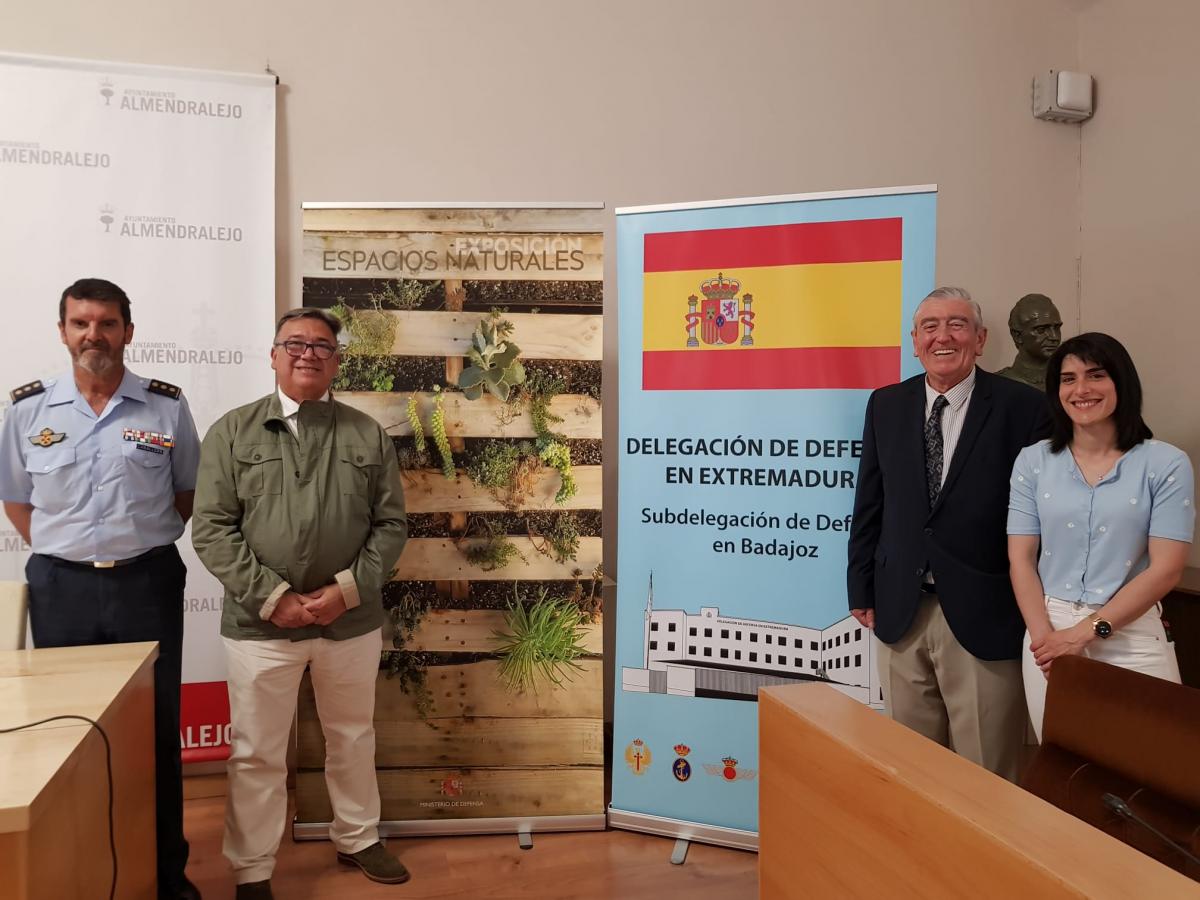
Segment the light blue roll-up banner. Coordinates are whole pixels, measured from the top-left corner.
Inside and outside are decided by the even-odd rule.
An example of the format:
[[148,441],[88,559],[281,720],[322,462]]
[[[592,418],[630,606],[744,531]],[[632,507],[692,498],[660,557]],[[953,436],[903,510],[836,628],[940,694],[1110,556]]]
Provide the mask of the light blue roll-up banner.
[[820,681],[875,707],[883,706],[870,635],[847,612],[845,567],[865,405],[870,391],[918,373],[909,335],[916,306],[934,286],[936,187],[924,186],[617,209],[620,427],[616,671],[611,824],[750,848],[758,846],[758,688],[765,686]]

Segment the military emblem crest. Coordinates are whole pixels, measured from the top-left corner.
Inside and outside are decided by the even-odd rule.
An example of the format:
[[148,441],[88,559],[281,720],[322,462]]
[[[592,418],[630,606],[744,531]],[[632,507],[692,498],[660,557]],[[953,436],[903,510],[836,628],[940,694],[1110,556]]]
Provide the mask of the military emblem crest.
[[685,782],[690,779],[692,772],[692,768],[686,757],[690,752],[690,748],[685,744],[680,743],[674,746],[677,757],[672,766],[672,774],[679,782]]
[[54,432],[50,427],[44,427],[38,434],[29,437],[30,442],[36,446],[49,447],[64,440],[67,434]]
[[624,757],[627,765],[634,774],[639,776],[644,775],[651,762],[653,756],[648,746],[640,738],[632,741],[625,749]]
[[757,770],[738,768],[739,761],[731,756],[724,757],[720,765],[712,764],[705,764],[704,767],[707,774],[721,778],[727,781],[751,780],[757,776]]

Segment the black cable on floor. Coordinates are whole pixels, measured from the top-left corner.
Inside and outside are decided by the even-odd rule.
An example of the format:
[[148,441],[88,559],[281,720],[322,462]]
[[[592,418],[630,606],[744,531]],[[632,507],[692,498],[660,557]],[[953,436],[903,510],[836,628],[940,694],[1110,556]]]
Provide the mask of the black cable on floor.
[[109,895],[109,900],[114,900],[116,895],[117,877],[117,854],[115,842],[114,815],[114,783],[112,771],[112,757],[110,741],[104,730],[96,721],[84,716],[67,714],[54,716],[34,722],[8,728],[0,728],[0,734],[16,732],[59,720],[76,720],[86,722],[96,730],[104,741],[106,757],[106,767],[108,791],[108,832],[112,865],[112,877]]

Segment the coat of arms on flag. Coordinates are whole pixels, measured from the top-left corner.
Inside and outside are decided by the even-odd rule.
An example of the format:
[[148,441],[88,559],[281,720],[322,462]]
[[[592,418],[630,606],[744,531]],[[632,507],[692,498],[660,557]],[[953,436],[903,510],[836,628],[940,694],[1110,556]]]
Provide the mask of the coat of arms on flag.
[[[694,293],[688,297],[688,312],[685,317],[687,332],[686,347],[699,347],[696,325],[700,325],[700,338],[705,344],[717,346],[739,343],[743,346],[752,346],[754,342],[752,335],[754,314],[751,309],[752,295],[747,293],[742,296],[740,310],[737,294],[741,286],[738,280],[726,278],[720,273],[715,277],[699,284],[704,297],[701,308],[697,313],[698,298]],[[745,325],[745,334],[739,338],[740,325]]]

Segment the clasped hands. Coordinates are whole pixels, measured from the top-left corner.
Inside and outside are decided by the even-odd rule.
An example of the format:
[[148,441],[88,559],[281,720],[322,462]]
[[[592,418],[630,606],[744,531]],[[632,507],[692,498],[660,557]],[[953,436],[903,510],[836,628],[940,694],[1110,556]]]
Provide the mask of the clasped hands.
[[309,593],[285,592],[280,598],[270,619],[277,627],[290,629],[316,624],[326,627],[346,612],[345,600],[340,586],[335,582]]
[[1089,619],[1072,626],[1057,630],[1051,630],[1035,637],[1031,634],[1030,649],[1038,666],[1046,677],[1055,659],[1064,655],[1079,655],[1090,643],[1094,636]]

